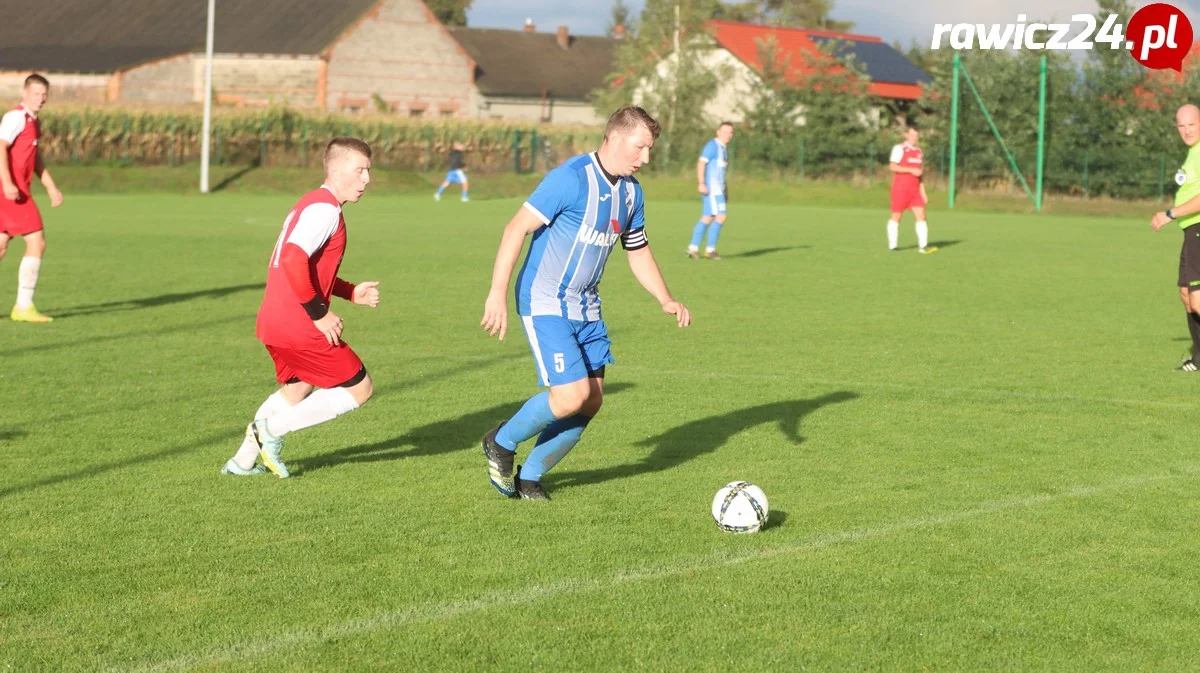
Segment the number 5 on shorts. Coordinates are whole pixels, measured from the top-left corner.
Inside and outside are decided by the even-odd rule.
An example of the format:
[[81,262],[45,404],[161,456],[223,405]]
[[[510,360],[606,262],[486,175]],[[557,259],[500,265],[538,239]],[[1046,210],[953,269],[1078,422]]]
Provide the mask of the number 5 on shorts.
[[563,373],[565,370],[565,361],[563,353],[554,353],[554,365],[556,373]]

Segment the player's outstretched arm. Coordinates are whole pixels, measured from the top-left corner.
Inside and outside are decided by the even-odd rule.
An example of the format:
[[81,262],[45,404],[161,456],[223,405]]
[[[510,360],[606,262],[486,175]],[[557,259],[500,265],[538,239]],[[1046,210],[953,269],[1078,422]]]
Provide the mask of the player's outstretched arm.
[[671,295],[655,259],[648,245],[628,252],[628,260],[632,271],[635,277],[646,290],[659,301],[664,313],[675,316],[679,327],[686,327],[690,325],[691,319],[690,311],[681,303],[675,300]]
[[507,293],[512,274],[518,260],[526,237],[543,226],[543,221],[528,208],[522,206],[505,228],[495,261],[490,291],[485,302],[485,311],[480,325],[491,336],[499,335],[499,339],[503,340],[507,330],[508,307],[507,302]]
[[1155,214],[1151,221],[1152,228],[1156,231],[1160,230],[1162,226],[1174,219],[1194,215],[1200,212],[1200,196],[1197,196],[1177,206],[1170,208],[1171,216],[1167,216],[1166,211],[1161,211]]
[[39,150],[36,155],[35,164],[35,172],[38,176],[46,190],[50,198],[52,207],[58,207],[63,201],[63,196],[50,174],[43,161]]
[[335,278],[332,290],[332,295],[341,298],[356,304],[365,305],[373,308],[378,306],[380,297],[378,287],[379,283],[375,281],[363,282],[356,285],[339,278]]

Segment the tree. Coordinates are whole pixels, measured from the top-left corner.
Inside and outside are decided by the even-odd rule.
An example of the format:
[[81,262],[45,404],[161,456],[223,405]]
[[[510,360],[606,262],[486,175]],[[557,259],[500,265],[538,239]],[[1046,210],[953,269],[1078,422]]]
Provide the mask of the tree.
[[639,20],[635,34],[618,46],[616,68],[604,87],[593,93],[593,104],[600,116],[605,117],[618,107],[632,103],[642,106],[659,120],[665,136],[656,152],[662,163],[669,163],[673,156],[672,147],[678,148],[699,142],[699,135],[711,133],[714,123],[705,112],[706,103],[715,96],[719,79],[726,74],[708,59],[715,47],[705,28],[705,21],[713,14],[714,0],[648,0]]
[[426,5],[438,20],[447,26],[467,26],[467,12],[470,8],[473,0],[425,0]]
[[805,143],[806,162],[816,163],[843,174],[856,170],[867,155],[867,148],[876,138],[877,126],[868,92],[869,81],[852,57],[842,56],[842,44],[831,42],[824,46],[820,54],[801,52],[795,80],[796,99],[801,107],[800,139]]
[[630,30],[630,14],[628,5],[624,4],[624,0],[616,0],[611,10],[610,20],[606,30],[607,37],[614,37],[616,26],[623,26],[628,37]]
[[721,2],[716,5],[712,18],[731,21],[790,27],[842,31],[847,31],[853,28],[853,22],[830,19],[828,14],[833,10],[834,4],[833,0],[743,0],[739,2]]
[[802,107],[800,90],[786,77],[791,63],[778,49],[777,42],[772,38],[758,43],[758,60],[762,65],[761,80],[754,83],[755,93],[740,105],[746,131],[738,137],[739,156],[754,162],[762,161],[773,166],[788,166],[798,159],[797,147],[801,132],[798,125]]

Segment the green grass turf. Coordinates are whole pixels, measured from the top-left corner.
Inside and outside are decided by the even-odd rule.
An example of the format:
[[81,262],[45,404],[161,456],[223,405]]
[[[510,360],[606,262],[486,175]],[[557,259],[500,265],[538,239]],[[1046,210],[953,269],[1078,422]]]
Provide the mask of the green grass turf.
[[[862,181],[801,179],[794,174],[740,171],[731,175],[730,190],[735,202],[791,206],[807,206],[816,203],[829,207],[861,207],[866,203],[887,205],[890,181],[882,169],[868,185]],[[52,166],[59,186],[69,194],[148,193],[196,194],[198,190],[199,165],[110,167],[70,164]],[[220,165],[211,167],[210,184],[215,193],[293,195],[296,185],[320,179],[319,167],[258,167]],[[1148,193],[1140,200],[1115,200],[1108,198],[1090,198],[1048,193],[1043,204],[1044,213],[1097,217],[1121,216],[1148,221],[1155,212],[1171,204]],[[379,167],[372,170],[372,194],[429,196],[446,176],[444,171],[416,172]],[[957,210],[993,213],[1033,213],[1035,208],[1019,187],[991,190],[963,190],[960,185],[956,206]],[[523,198],[535,187],[542,176],[540,169],[536,174],[489,173],[469,175],[473,199]],[[641,179],[652,185],[659,199],[689,200],[696,196],[695,176],[690,167],[677,167],[669,174],[659,174],[653,165]],[[946,181],[933,176],[926,184],[933,209],[941,210],[947,205]],[[458,194],[457,184],[449,189],[452,197]],[[35,194],[42,186],[34,180]]]
[[[218,475],[256,407],[273,389],[273,369],[253,330],[267,259],[294,195],[77,196],[47,215],[50,244],[36,303],[58,319],[50,325],[0,324],[0,670],[269,671],[426,670],[845,670],[1180,671],[1200,668],[1200,589],[1195,574],[1200,466],[1192,427],[1200,378],[1171,371],[1188,342],[1175,287],[1179,232],[1151,233],[1143,219],[1055,217],[936,211],[929,216],[936,256],[916,255],[910,218],[902,224],[903,252],[887,252],[880,208],[782,207],[735,203],[718,262],[686,260],[682,253],[700,204],[655,200],[656,184],[647,180],[649,236],[671,288],[695,313],[694,327],[681,331],[636,284],[618,252],[602,289],[617,362],[609,370],[610,397],[578,448],[545,480],[553,503],[508,502],[489,487],[477,438],[535,392],[533,363],[519,325],[499,344],[477,328],[500,230],[519,203],[371,195],[347,209],[350,231],[344,277],[381,280],[384,302],[376,311],[341,304],[346,333],[376,380],[376,399],[344,419],[289,437],[286,454],[296,478],[237,479]],[[772,499],[772,526],[752,537],[720,534],[707,514],[713,492],[734,478],[756,481]],[[0,289],[13,293],[21,243],[14,243],[0,269]]]

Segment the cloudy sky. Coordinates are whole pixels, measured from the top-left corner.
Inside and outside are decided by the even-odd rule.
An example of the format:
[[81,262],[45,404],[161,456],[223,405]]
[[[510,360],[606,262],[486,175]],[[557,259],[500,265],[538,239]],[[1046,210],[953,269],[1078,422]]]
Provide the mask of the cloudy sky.
[[[932,26],[937,23],[1014,23],[1018,14],[1025,13],[1031,22],[1036,18],[1069,22],[1072,14],[1097,12],[1096,0],[835,0],[834,18],[854,21],[856,32],[879,36],[888,41],[899,40],[906,45],[914,40],[927,45],[932,36]],[[532,18],[539,31],[551,31],[558,25],[568,25],[573,34],[603,34],[610,15],[612,0],[475,0],[467,18],[470,26],[519,29],[527,17]],[[1172,0],[1187,13],[1200,38],[1200,0]],[[625,0],[635,15],[641,10],[645,0]],[[1138,7],[1151,3],[1147,0],[1138,0]]]

